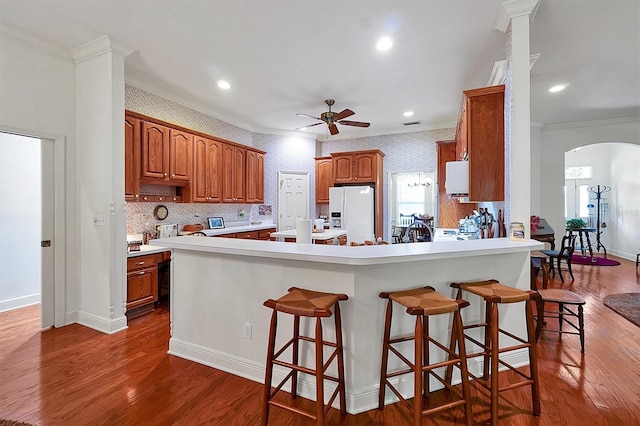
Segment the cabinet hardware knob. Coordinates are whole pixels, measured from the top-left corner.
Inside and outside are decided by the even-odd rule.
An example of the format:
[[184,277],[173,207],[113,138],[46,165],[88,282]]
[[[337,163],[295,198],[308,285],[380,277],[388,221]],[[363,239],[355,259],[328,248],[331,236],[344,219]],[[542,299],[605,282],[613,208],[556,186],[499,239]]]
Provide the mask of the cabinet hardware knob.
[[146,271],[142,271],[137,274],[139,275],[145,275],[146,273]]
[[164,173],[164,176],[166,177],[169,175],[166,173]]
[[175,174],[172,174],[172,177],[175,177]]
[[136,264],[140,265],[144,265],[146,263],[143,261],[141,261]]
[[139,194],[135,194],[135,197],[138,198],[139,196]]

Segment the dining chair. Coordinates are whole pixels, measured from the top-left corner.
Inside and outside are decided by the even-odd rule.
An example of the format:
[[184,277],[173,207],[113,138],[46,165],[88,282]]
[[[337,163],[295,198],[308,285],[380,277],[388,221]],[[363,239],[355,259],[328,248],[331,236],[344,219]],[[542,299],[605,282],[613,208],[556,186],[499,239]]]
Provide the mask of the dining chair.
[[433,240],[432,237],[431,230],[428,225],[421,221],[416,221],[408,226],[404,234],[403,241],[406,242],[429,242]]
[[554,259],[557,266],[561,281],[564,281],[561,269],[561,262],[563,261],[567,264],[567,268],[572,280],[576,280],[573,275],[571,266],[575,245],[576,235],[565,235],[562,239],[560,250],[539,250],[543,253],[550,257],[550,271],[551,275],[555,275]]
[[416,218],[415,219],[415,214],[405,215],[401,213],[400,212],[400,216],[399,225],[403,226],[407,226],[415,222]]

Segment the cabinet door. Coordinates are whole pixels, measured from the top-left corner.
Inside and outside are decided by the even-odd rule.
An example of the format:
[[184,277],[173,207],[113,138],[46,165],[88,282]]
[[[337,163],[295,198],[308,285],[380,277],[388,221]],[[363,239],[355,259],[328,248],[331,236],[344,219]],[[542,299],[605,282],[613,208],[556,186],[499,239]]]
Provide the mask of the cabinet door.
[[264,155],[260,153],[248,150],[246,152],[246,196],[245,201],[248,203],[260,203],[264,202]]
[[185,184],[189,183],[191,175],[192,153],[193,135],[184,132],[171,129],[170,134],[170,141],[169,145],[170,149],[169,154],[169,180],[175,182],[181,182]]
[[333,169],[334,183],[338,183],[351,182],[353,174],[353,156],[349,154],[350,155],[339,155],[333,156]]
[[245,175],[246,150],[241,148],[236,147],[234,150],[234,183],[233,187],[234,193],[234,202],[245,202],[245,189],[246,191]]
[[329,189],[333,183],[333,160],[328,156],[327,158],[322,158],[316,159],[316,203],[329,203]]
[[157,267],[154,263],[153,267],[132,271],[127,274],[127,309],[157,301],[157,288],[158,284],[157,271]]
[[234,202],[234,146],[223,144],[223,202]]
[[168,161],[169,153],[168,149],[169,143],[169,128],[148,122],[143,122],[142,144],[142,164],[141,177],[146,179],[164,181],[168,176]]
[[139,197],[140,179],[140,120],[131,117],[125,116],[124,130],[125,148],[125,201],[138,201]]
[[375,182],[377,174],[377,158],[375,154],[369,153],[364,154],[354,154],[354,161],[355,165],[354,180],[361,182]]
[[232,145],[223,144],[223,202],[237,203],[244,202],[245,196],[245,168],[246,150]]
[[222,158],[223,152],[223,143],[215,140],[207,140],[207,161],[206,165],[207,169],[207,176],[208,202],[222,202],[223,164]]
[[199,137],[194,137],[194,143],[193,156],[194,156],[192,180],[191,181],[191,202],[208,202],[208,190],[207,186],[208,182],[207,172],[208,168],[207,156],[208,144],[209,140]]

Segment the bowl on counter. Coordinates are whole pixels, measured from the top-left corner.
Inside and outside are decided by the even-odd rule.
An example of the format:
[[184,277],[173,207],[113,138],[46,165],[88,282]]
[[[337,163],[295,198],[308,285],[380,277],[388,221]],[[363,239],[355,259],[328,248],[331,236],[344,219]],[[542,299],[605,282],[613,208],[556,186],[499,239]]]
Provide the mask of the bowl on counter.
[[259,225],[263,222],[261,221],[254,220],[249,223],[252,225]]

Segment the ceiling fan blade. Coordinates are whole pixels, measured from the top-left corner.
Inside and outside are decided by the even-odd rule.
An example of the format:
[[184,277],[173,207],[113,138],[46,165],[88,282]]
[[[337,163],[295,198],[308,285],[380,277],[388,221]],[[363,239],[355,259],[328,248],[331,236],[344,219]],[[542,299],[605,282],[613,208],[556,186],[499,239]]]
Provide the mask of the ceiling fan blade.
[[335,135],[339,133],[337,126],[333,123],[328,125],[331,135]]
[[342,125],[354,126],[359,127],[369,127],[370,125],[370,123],[366,122],[352,121],[348,120],[340,120],[338,123]]
[[316,126],[322,124],[324,124],[324,122],[320,122],[313,124],[299,127],[294,129],[295,130],[300,130],[305,129],[309,127]]
[[301,117],[305,117],[314,119],[322,121],[322,119],[318,117],[313,116],[306,114],[301,113],[297,113],[296,115]]
[[339,113],[335,115],[334,120],[334,121],[341,120],[350,116],[354,115],[355,113],[349,109],[345,109]]

